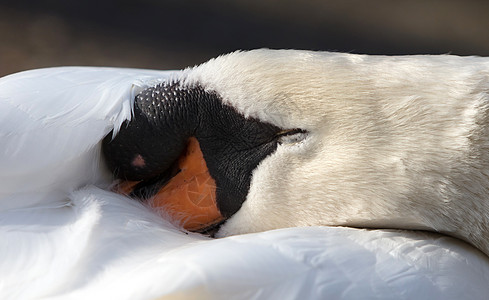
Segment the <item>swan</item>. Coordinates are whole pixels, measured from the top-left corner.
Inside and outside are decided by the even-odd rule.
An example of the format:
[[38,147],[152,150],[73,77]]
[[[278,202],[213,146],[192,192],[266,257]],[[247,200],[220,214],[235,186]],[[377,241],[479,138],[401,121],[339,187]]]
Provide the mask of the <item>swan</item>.
[[[162,71],[90,67],[58,67],[23,72],[0,78],[0,257],[0,295],[6,299],[77,299],[89,297],[116,297],[124,299],[208,298],[212,299],[331,298],[407,298],[486,299],[488,294],[489,260],[481,251],[457,239],[434,233],[399,230],[404,229],[427,229],[459,237],[486,252],[481,237],[484,222],[481,199],[483,191],[483,160],[467,169],[465,164],[485,156],[469,142],[483,143],[483,105],[487,97],[487,61],[482,58],[462,58],[450,56],[382,57],[322,52],[257,50],[230,54],[182,71]],[[206,221],[217,230],[218,240],[181,229],[177,214],[164,215],[143,201],[134,201],[133,196],[161,192],[161,181],[167,182],[180,175],[182,167],[191,137],[174,135],[177,150],[163,158],[165,164],[147,172],[153,161],[144,151],[150,144],[139,131],[140,141],[121,138],[134,133],[132,124],[138,124],[139,104],[169,87],[174,88],[167,97],[195,88],[212,98],[244,127],[273,133],[272,147],[262,147],[260,155],[247,154],[243,160],[254,168],[239,196],[245,198],[227,208],[219,194],[213,199],[221,216]],[[215,135],[201,134],[196,139],[208,169],[202,172],[214,175],[212,153],[205,138],[215,141]],[[113,173],[131,190],[114,192]],[[465,183],[468,202],[461,206],[460,184]],[[216,180],[210,193],[221,190],[223,180]],[[327,158],[331,165],[315,165],[313,160]],[[433,172],[427,170],[454,171],[454,176]],[[447,96],[446,103],[434,98],[441,93]],[[185,127],[188,118],[181,118],[177,126]],[[457,215],[443,215],[455,208],[459,210]],[[460,218],[469,222],[458,229]],[[127,156],[121,149],[130,149]],[[360,229],[355,227],[391,229]]]
[[[487,119],[489,98],[489,59],[476,57],[432,56],[392,57],[296,51],[257,50],[221,56],[202,65],[185,71],[178,77],[142,92],[136,99],[134,119],[125,125],[117,135],[106,140],[104,149],[112,170],[122,178],[139,182],[135,194],[158,194],[158,185],[165,185],[182,167],[173,166],[188,139],[196,139],[215,185],[215,203],[222,215],[210,219],[210,225],[223,222],[216,235],[220,237],[286,227],[320,225],[428,230],[445,233],[465,240],[489,254],[489,202],[485,200],[489,192],[489,148]],[[165,190],[165,199],[173,193]]]

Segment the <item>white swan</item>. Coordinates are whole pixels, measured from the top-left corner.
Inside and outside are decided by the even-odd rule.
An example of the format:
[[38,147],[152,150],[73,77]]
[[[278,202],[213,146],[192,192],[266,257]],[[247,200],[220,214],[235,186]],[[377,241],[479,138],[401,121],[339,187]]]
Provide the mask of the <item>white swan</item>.
[[[228,220],[219,230],[218,237],[291,226],[336,225],[382,228],[423,229],[446,233],[464,239],[489,254],[489,203],[486,199],[489,192],[489,116],[489,59],[476,57],[436,56],[388,57],[316,52],[255,50],[223,56],[186,71],[171,82],[145,91],[136,101],[135,118],[119,135],[107,152],[114,169],[129,179],[146,180],[168,169],[170,162],[177,158],[170,152],[190,136],[194,136],[202,146],[202,152],[217,186],[216,204]],[[165,140],[165,144],[158,149],[157,140]],[[132,164],[142,158],[146,165]],[[131,148],[136,140],[143,146]]]
[[[452,238],[425,233],[382,230],[366,230],[336,227],[291,228],[213,240],[200,235],[181,231],[140,203],[106,190],[112,179],[101,162],[100,143],[103,137],[130,117],[134,96],[148,87],[184,76],[190,81],[200,80],[209,88],[222,94],[224,99],[236,99],[235,106],[249,116],[298,125],[303,119],[308,120],[307,129],[313,128],[316,108],[294,106],[298,111],[285,121],[281,111],[291,107],[274,104],[265,98],[239,98],[239,90],[261,81],[262,88],[267,82],[267,73],[260,81],[247,76],[241,83],[235,72],[225,73],[239,67],[260,68],[249,60],[241,64],[227,56],[192,70],[177,72],[98,68],[55,68],[23,72],[0,79],[0,283],[0,298],[46,298],[75,299],[91,297],[116,297],[124,299],[191,298],[230,299],[267,299],[280,297],[301,298],[408,298],[485,299],[489,293],[489,261],[486,256],[469,246]],[[404,69],[396,71],[391,65],[395,59],[337,54],[256,51],[250,54],[274,62],[274,56],[283,63],[298,56],[310,70],[334,71],[318,66],[316,54],[338,67],[335,83],[345,82],[344,90],[333,84],[327,88],[338,92],[333,98],[343,105],[339,95],[374,97],[370,93],[363,94],[356,85],[358,73],[367,72],[371,67],[361,68],[361,61],[370,61],[386,65],[382,72],[371,72],[380,76],[389,70],[400,75],[418,74],[414,67],[401,63]],[[455,63],[459,57],[410,58],[433,67],[454,64],[469,78],[469,68]],[[254,173],[253,180],[267,180],[265,170],[272,170],[276,155],[267,158]],[[239,210],[221,230],[238,232],[246,223]],[[331,153],[338,162],[360,163],[349,149],[341,148],[345,153]],[[358,127],[347,127],[363,148],[354,150],[368,150],[370,145]],[[260,193],[277,192],[272,184],[269,189],[255,190],[244,204],[255,202]],[[335,139],[325,143],[334,149],[342,139],[351,140],[353,136],[333,135]],[[374,115],[370,123],[350,118],[356,112],[351,110],[346,117],[356,125],[376,124]],[[288,83],[303,89],[307,95],[309,80]],[[286,98],[295,96],[280,88],[273,95]],[[468,90],[458,89],[456,81],[449,95],[463,94]],[[401,113],[403,108],[410,108],[407,102],[398,107],[384,107]],[[286,68],[291,77],[300,78],[305,74]],[[215,84],[225,77],[236,79],[227,81],[228,87]],[[410,118],[404,126],[425,124]],[[406,82],[392,78],[395,87],[402,87]],[[473,74],[483,60],[474,58]],[[297,144],[292,151],[302,151],[305,144]],[[410,224],[401,222],[389,224],[396,228]],[[473,116],[470,110],[464,110],[466,119]],[[340,124],[331,124],[329,131],[337,129]],[[305,118],[302,108],[313,114]],[[357,208],[352,215],[357,216],[361,209]],[[417,141],[404,137],[409,144]],[[249,231],[267,229],[250,227]],[[221,60],[222,68],[214,68]],[[422,111],[413,115],[422,118]],[[222,77],[212,75],[223,71]],[[450,75],[445,69],[440,74]],[[389,90],[380,85],[378,90]]]

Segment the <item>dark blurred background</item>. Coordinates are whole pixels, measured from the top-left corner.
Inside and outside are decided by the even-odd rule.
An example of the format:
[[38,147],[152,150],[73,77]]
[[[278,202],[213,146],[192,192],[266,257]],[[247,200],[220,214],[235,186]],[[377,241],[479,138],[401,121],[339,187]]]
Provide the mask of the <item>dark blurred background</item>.
[[445,0],[412,0],[408,1],[378,0],[349,1],[345,0],[322,1],[276,0],[216,0],[212,1],[184,0],[152,0],[132,1],[92,0],[78,1],[58,0],[44,1],[0,0],[0,76],[22,70],[49,66],[70,65],[87,65],[132,67],[162,69],[177,69],[201,63],[212,57],[238,49],[267,48],[288,48],[339,51],[374,54],[430,54],[449,53],[463,55],[489,55],[489,1]]

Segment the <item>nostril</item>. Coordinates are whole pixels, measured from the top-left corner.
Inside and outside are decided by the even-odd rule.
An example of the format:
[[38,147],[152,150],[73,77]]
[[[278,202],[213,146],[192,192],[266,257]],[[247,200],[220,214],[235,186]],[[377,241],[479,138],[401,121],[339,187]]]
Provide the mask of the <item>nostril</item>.
[[145,167],[146,163],[143,157],[139,154],[137,154],[132,161],[131,164],[134,167],[138,167],[140,168]]

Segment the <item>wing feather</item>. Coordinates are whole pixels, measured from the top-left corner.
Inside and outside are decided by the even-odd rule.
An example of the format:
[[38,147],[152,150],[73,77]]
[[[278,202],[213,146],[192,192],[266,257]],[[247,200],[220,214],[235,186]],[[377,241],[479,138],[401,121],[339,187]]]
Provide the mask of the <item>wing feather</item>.
[[100,169],[100,150],[98,146],[102,138],[113,129],[117,130],[125,120],[130,119],[132,103],[136,94],[146,87],[168,79],[173,73],[169,71],[84,67],[58,67],[23,72],[0,78],[0,210],[15,207],[20,207],[44,201],[59,201],[66,198],[66,193],[73,189],[90,183],[95,184],[103,181],[104,172]]
[[[140,204],[128,198],[91,186],[71,194],[72,206],[10,211],[7,232],[0,232],[1,237],[8,236],[12,243],[0,252],[1,298],[38,298],[42,296],[52,299],[116,298],[121,299],[369,299],[486,299],[489,294],[489,259],[471,246],[451,238],[429,233],[391,230],[368,230],[334,227],[291,228],[212,240],[196,234],[182,232]],[[0,224],[0,230],[6,230],[5,223]]]

